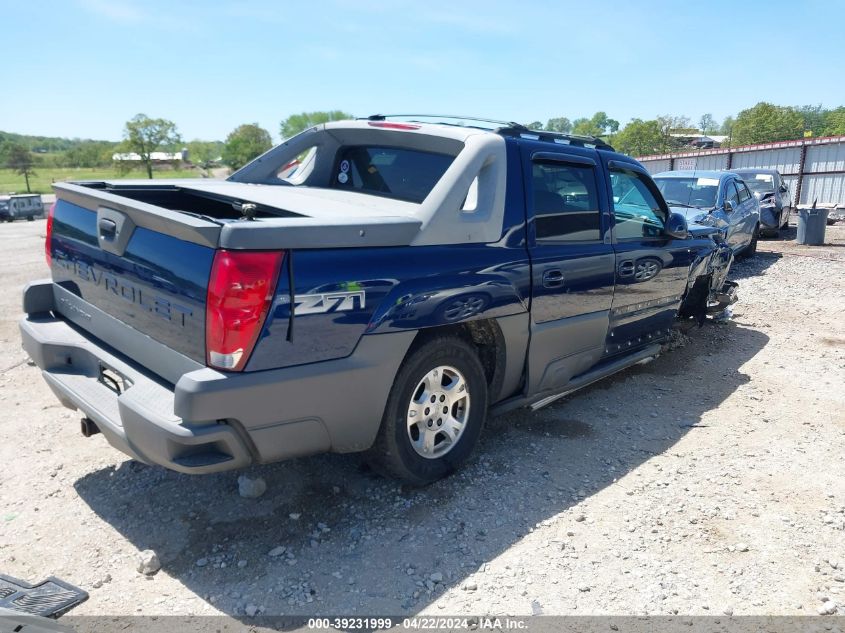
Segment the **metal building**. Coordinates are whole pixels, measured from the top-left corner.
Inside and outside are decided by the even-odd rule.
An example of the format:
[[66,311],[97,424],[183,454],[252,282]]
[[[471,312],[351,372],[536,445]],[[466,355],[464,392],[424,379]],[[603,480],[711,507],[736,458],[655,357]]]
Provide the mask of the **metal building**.
[[638,159],[651,174],[675,169],[722,170],[734,168],[755,168],[776,169],[783,175],[792,195],[793,204],[833,203],[845,206],[845,136],[810,138],[737,147],[704,150],[639,157]]

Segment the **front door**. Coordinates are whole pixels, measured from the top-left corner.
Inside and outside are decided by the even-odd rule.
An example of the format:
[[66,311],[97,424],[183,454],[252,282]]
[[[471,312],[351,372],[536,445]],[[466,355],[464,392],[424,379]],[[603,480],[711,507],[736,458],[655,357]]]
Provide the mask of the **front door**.
[[532,263],[531,343],[529,357],[528,392],[536,394],[564,387],[571,378],[591,368],[603,355],[614,284],[614,254],[608,231],[607,197],[603,187],[595,150],[574,147],[558,151],[534,151],[529,147],[523,147],[527,203],[529,214],[529,247]]
[[686,240],[678,240],[667,236],[664,230],[669,214],[669,210],[654,183],[644,170],[628,163],[610,160],[608,164],[612,193],[615,247],[616,282],[610,315],[610,326],[607,339],[607,354],[612,355],[628,352],[651,344],[668,336],[687,286],[687,277],[694,256]]
[[739,205],[735,213],[739,216],[738,219],[743,228],[743,232],[746,239],[746,243],[750,243],[753,239],[757,224],[759,220],[759,204],[745,183],[738,179],[735,183],[739,198]]

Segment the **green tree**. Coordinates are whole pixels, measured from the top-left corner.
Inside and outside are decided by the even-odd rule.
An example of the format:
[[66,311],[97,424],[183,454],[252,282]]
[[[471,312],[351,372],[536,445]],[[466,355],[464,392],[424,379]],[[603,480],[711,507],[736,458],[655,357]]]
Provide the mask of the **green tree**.
[[572,129],[572,123],[567,117],[559,117],[555,118],[549,119],[545,127],[545,130],[550,131],[567,134],[571,133]]
[[188,154],[188,160],[194,165],[204,170],[209,173],[211,168],[221,159],[223,144],[213,141],[204,141],[196,139],[187,144]]
[[816,105],[807,105],[795,107],[794,110],[800,114],[804,122],[804,131],[809,132],[814,136],[820,136],[824,134],[824,130],[826,126],[826,118],[830,110],[823,108],[821,104]]
[[824,136],[832,136],[845,135],[845,107],[840,107],[828,112],[825,117],[824,123],[824,127],[821,134]]
[[354,118],[352,114],[339,110],[333,111],[323,111],[305,112],[298,114],[291,115],[281,123],[281,135],[282,139],[287,139],[311,127],[331,121],[350,119]]
[[17,174],[24,176],[26,185],[27,192],[31,193],[29,178],[35,174],[36,158],[29,149],[18,143],[6,143],[2,150],[2,154],[5,164]]
[[692,133],[690,118],[683,116],[661,115],[657,117],[656,120],[661,130],[661,146],[660,151],[666,152],[681,148],[682,142],[672,135],[675,133]]
[[572,133],[579,135],[592,136],[598,137],[616,133],[619,128],[619,122],[609,118],[605,112],[599,111],[594,114],[591,118],[579,118],[572,122]]
[[733,127],[735,123],[734,117],[728,115],[723,121],[719,129],[721,135],[731,136]]
[[716,122],[712,114],[706,113],[701,116],[699,120],[699,128],[703,134],[711,134],[715,133],[718,129]]
[[751,108],[740,112],[733,127],[732,140],[732,145],[741,145],[802,138],[804,130],[804,120],[801,114],[792,108],[774,105],[766,102],[761,102]]
[[168,149],[172,150],[181,140],[175,125],[172,121],[160,118],[153,119],[143,114],[138,114],[126,123],[124,131],[124,146],[131,152],[138,154],[142,163],[146,169],[148,178],[153,179],[151,153]]
[[524,124],[524,126],[532,130],[537,130],[539,131],[544,129],[543,124],[539,121],[535,121],[530,123]]
[[604,119],[604,126],[605,134],[609,134],[611,136],[617,133],[620,127],[619,121],[606,117]]
[[243,166],[272,147],[272,142],[269,132],[260,127],[257,123],[241,125],[229,134],[224,145],[222,155],[223,162],[236,170]]
[[660,124],[655,120],[644,121],[634,118],[614,137],[614,146],[619,152],[635,156],[642,156],[657,153],[663,150],[664,138]]
[[580,117],[572,121],[572,133],[577,135],[592,136],[597,135],[599,131],[593,127],[590,119],[584,117]]
[[96,167],[111,164],[111,157],[115,150],[116,144],[108,141],[81,141],[71,147],[62,155],[59,161],[62,165],[70,167]]

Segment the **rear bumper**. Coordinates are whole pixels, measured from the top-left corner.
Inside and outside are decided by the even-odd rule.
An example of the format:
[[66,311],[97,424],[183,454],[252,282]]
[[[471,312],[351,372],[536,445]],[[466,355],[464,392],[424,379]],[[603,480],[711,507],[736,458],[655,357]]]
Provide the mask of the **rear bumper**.
[[760,212],[760,223],[762,228],[767,229],[779,229],[782,224],[782,216],[781,209],[776,207],[761,207]]
[[[49,316],[29,316],[20,322],[23,347],[43,373],[43,377],[63,405],[80,411],[94,422],[112,446],[143,462],[162,465],[177,471],[205,473],[245,466],[254,460],[243,440],[232,426],[212,421],[202,424],[186,424],[174,414],[174,389],[124,358],[91,340],[63,320]],[[122,378],[124,390],[120,394],[99,378],[103,368]]]
[[[62,404],[90,418],[114,447],[143,462],[160,465],[180,472],[202,474],[241,468],[252,463],[263,463],[328,451],[349,452],[369,448],[377,432],[393,377],[413,338],[414,332],[365,336],[350,357],[277,370],[231,374],[204,368],[182,374],[174,386],[63,318],[54,309],[50,281],[29,285],[24,292],[24,308],[28,315],[19,322],[23,345]],[[161,345],[150,338],[149,346]]]

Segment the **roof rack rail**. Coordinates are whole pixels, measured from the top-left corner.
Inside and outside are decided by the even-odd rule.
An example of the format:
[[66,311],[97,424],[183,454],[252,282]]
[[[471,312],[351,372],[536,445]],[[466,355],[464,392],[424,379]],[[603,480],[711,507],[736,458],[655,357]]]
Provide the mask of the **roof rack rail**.
[[471,116],[439,114],[373,114],[361,120],[382,121],[389,119],[402,119],[410,122],[429,123],[458,126],[459,127],[481,127],[485,129],[494,130],[504,127],[525,127],[517,123],[510,121],[504,121]]
[[389,119],[401,119],[408,122],[423,123],[432,123],[462,127],[469,127],[486,129],[504,136],[520,138],[530,137],[538,140],[606,150],[615,151],[613,147],[605,141],[595,136],[567,134],[555,132],[531,129],[524,125],[515,122],[467,116],[453,115],[407,114],[374,114],[360,120],[381,121]]
[[584,147],[592,147],[605,150],[616,151],[613,147],[605,141],[598,137],[586,135],[579,135],[529,129],[521,125],[500,129],[496,131],[503,136],[537,138],[537,140],[567,144]]

